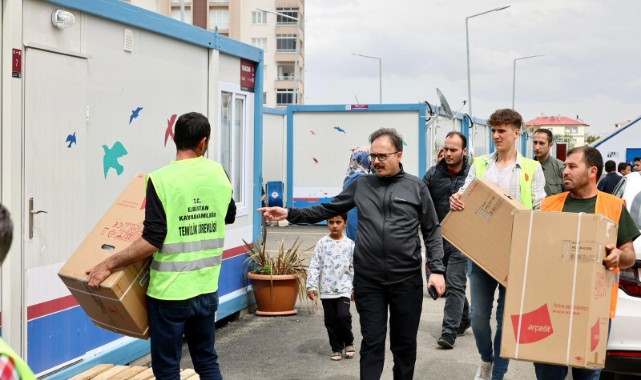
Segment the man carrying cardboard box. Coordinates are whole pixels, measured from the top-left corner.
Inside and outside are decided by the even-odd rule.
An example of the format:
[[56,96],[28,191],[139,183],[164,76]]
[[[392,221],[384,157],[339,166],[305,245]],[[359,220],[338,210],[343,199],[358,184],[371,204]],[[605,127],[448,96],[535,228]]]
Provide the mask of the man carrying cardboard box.
[[[545,182],[544,174],[539,163],[533,160],[525,158],[517,151],[515,143],[519,136],[522,119],[520,114],[510,109],[500,109],[493,113],[488,120],[492,133],[492,137],[496,150],[493,154],[475,158],[463,187],[450,197],[450,206],[453,211],[461,211],[465,207],[460,198],[463,192],[476,177],[497,185],[528,208],[537,209],[545,196],[544,186]],[[468,267],[468,274],[470,279],[472,328],[478,350],[482,360],[477,372],[475,379],[502,379],[507,371],[509,360],[499,356],[500,350],[505,294],[505,287],[488,274],[480,267],[470,261]],[[497,325],[494,340],[492,340],[490,322],[495,293],[498,287],[499,293],[496,314]],[[508,234],[512,231],[502,231]]]
[[[616,247],[611,244],[606,246],[607,255],[602,264],[609,270],[620,268],[624,269],[633,266],[636,258],[633,242],[640,234],[639,230],[629,213],[622,199],[597,190],[597,181],[601,175],[603,164],[602,156],[598,150],[589,146],[582,146],[571,149],[567,156],[563,173],[565,187],[568,191],[546,198],[541,205],[542,211],[553,211],[595,213],[605,216],[619,224]],[[565,379],[569,367],[539,363],[534,363],[537,379],[548,380]],[[601,369],[572,368],[572,379],[599,379]]]
[[201,379],[222,379],[214,345],[215,337],[215,315],[218,305],[218,283],[222,260],[226,224],[234,223],[236,207],[232,197],[232,186],[221,164],[203,157],[208,147],[211,129],[208,120],[201,114],[193,112],[179,117],[175,125],[174,141],[177,148],[176,160],[149,175],[147,182],[145,219],[142,237],[133,242],[129,247],[111,256],[87,272],[89,286],[95,289],[115,270],[146,258],[152,255],[149,286],[147,292],[147,304],[151,343],[152,366],[155,377],[161,379],[180,379],[180,362],[184,333],[195,368]]

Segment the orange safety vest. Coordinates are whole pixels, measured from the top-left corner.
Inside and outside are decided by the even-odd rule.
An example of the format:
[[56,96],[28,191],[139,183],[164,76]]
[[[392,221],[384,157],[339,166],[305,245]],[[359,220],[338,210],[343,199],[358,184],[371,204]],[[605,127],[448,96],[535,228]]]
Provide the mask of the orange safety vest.
[[[619,223],[622,208],[625,207],[625,200],[608,193],[598,191],[595,209],[595,214],[602,215],[607,217],[615,222]],[[541,211],[562,211],[564,205],[570,191],[568,191],[545,198],[541,205]],[[612,293],[610,307],[610,318],[614,318],[618,299],[618,276],[619,270],[617,267],[615,271],[617,281],[612,286]]]
[[[624,200],[608,193],[598,191],[595,209],[595,214],[602,215],[618,223],[620,218],[621,212],[625,204]],[[542,211],[562,211],[565,201],[569,194],[569,190],[546,198],[542,201],[541,208]]]

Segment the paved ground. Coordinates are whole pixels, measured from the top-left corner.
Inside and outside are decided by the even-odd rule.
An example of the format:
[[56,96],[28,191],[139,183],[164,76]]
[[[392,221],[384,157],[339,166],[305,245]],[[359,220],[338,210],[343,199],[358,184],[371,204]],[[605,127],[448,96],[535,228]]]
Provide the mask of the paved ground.
[[[329,358],[330,350],[320,308],[313,314],[306,313],[304,305],[299,305],[300,315],[288,317],[258,317],[250,314],[222,324],[217,330],[216,348],[219,354],[221,367],[226,380],[267,379],[281,380],[308,379],[358,379],[359,371],[358,353],[355,359],[332,362]],[[418,338],[419,346],[415,379],[473,379],[479,360],[471,330],[464,336],[459,338],[453,351],[440,349],[436,343],[440,333],[444,300],[433,301],[426,293]],[[268,247],[274,250],[282,239],[287,247],[297,236],[301,237],[302,247],[313,247],[317,239],[327,233],[326,227],[312,226],[268,227]],[[512,361],[506,379],[535,379],[532,363]],[[357,312],[352,304],[353,327],[358,349],[361,338]],[[392,379],[392,357],[388,349],[382,379]],[[182,368],[194,368],[185,348]],[[137,361],[136,365],[148,365],[151,361],[148,356]]]

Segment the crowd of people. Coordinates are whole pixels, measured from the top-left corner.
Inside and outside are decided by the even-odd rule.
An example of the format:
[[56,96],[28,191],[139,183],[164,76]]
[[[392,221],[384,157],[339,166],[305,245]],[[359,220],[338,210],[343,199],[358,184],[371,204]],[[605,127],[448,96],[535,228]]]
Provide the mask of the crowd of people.
[[[472,262],[441,236],[440,223],[449,212],[459,212],[466,207],[460,196],[475,178],[494,183],[526,207],[533,210],[596,213],[606,215],[619,223],[617,243],[605,247],[607,255],[602,264],[609,270],[632,267],[636,258],[632,242],[641,234],[621,199],[609,194],[618,175],[613,160],[604,165],[609,174],[600,180],[604,164],[599,151],[587,145],[570,149],[564,162],[552,157],[553,135],[548,129],[538,129],[533,134],[534,159],[524,158],[515,147],[523,121],[521,115],[512,109],[499,109],[488,119],[495,148],[495,153],[468,159],[466,135],[456,132],[448,133],[435,165],[429,169],[422,180],[404,171],[402,163],[403,151],[402,137],[393,129],[381,128],[370,135],[371,175],[364,169],[330,202],[304,208],[263,207],[258,209],[266,220],[288,220],[292,223],[316,223],[327,219],[330,234],[319,241],[313,258],[307,287],[310,298],[320,295],[323,305],[332,302],[324,314],[332,352],[331,359],[352,358],[355,352],[349,312],[339,311],[335,299],[345,308],[353,299],[360,318],[362,341],[359,351],[361,380],[380,379],[384,362],[386,333],[389,326],[394,379],[413,379],[416,358],[417,336],[424,289],[446,298],[441,333],[436,343],[444,349],[454,349],[457,340],[471,325],[480,360],[475,379],[503,379],[508,370],[509,360],[500,356],[505,287]],[[344,217],[338,217],[354,209],[358,210],[358,217],[347,222],[357,224],[352,254],[337,249],[347,237],[342,236]],[[570,368],[535,362],[533,371],[538,379],[553,380],[565,378]],[[573,379],[599,379],[600,369],[571,368]],[[420,230],[426,251],[426,286],[421,277]],[[350,298],[346,280],[351,276],[353,290]],[[495,302],[496,323],[493,327],[491,318]],[[635,170],[641,171],[641,160],[635,159]],[[471,297],[468,303],[466,291],[468,277]],[[340,256],[343,265],[333,265]],[[341,224],[341,232],[336,232],[336,224]],[[627,166],[620,165],[620,170],[627,170]],[[333,268],[342,268],[341,274]]]
[[[440,223],[449,212],[459,212],[466,207],[460,196],[476,177],[496,184],[529,209],[604,214],[619,223],[617,243],[607,246],[603,265],[609,270],[632,267],[636,258],[633,243],[640,233],[621,199],[609,194],[630,166],[612,161],[605,162],[606,176],[599,181],[604,166],[602,156],[595,148],[583,146],[570,149],[564,163],[550,155],[554,137],[549,130],[539,129],[533,135],[534,160],[523,157],[515,147],[524,120],[512,109],[499,109],[488,119],[496,152],[468,159],[466,136],[455,131],[447,134],[437,162],[421,179],[403,170],[403,139],[395,129],[381,128],[370,134],[370,145],[353,150],[342,191],[330,202],[304,208],[259,207],[265,220],[288,220],[293,223],[316,223],[326,219],[329,233],[318,241],[309,268],[307,294],[310,299],[321,298],[333,361],[355,358],[357,351],[352,330],[351,304],[353,300],[360,319],[362,340],[358,349],[361,380],[380,379],[383,370],[388,327],[395,379],[413,379],[417,352],[417,334],[422,310],[424,290],[446,298],[441,331],[437,344],[444,349],[454,349],[457,339],[471,326],[480,360],[475,379],[502,379],[508,370],[509,360],[500,356],[505,288],[442,237]],[[230,181],[220,164],[205,158],[211,133],[209,122],[202,114],[188,113],[178,119],[175,126],[176,161],[148,175],[146,191],[146,208],[143,235],[130,246],[88,270],[88,286],[95,289],[116,269],[152,257],[147,301],[150,328],[152,367],[156,378],[179,379],[183,335],[187,342],[196,371],[202,379],[222,379],[216,352],[214,323],[218,302],[218,286],[226,224],[234,223],[236,211]],[[218,227],[193,236],[179,235],[182,211],[196,204],[214,211],[206,218]],[[0,339],[0,369],[9,379],[34,378],[25,363]],[[11,243],[12,227],[8,212],[0,205],[0,265]],[[535,362],[533,370],[539,380],[564,379],[570,368]],[[572,368],[573,379],[598,379],[600,370]],[[422,276],[421,236],[425,250],[427,281]],[[496,324],[492,326],[491,314],[496,300]],[[641,159],[634,159],[634,171],[641,171]],[[469,277],[470,301],[465,295]]]

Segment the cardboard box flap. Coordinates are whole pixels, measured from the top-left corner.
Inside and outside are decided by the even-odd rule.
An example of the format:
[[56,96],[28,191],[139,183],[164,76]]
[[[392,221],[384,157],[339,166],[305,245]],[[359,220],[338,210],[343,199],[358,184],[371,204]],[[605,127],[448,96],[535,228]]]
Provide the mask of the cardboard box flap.
[[[86,271],[90,269],[108,257],[126,248],[142,234],[146,202],[145,195],[145,174],[137,174],[107,212],[100,220],[74,253],[59,271],[59,276],[83,281],[87,279]],[[144,263],[140,262],[115,272],[103,282],[102,287],[113,287],[125,276],[136,276],[144,267]]]

